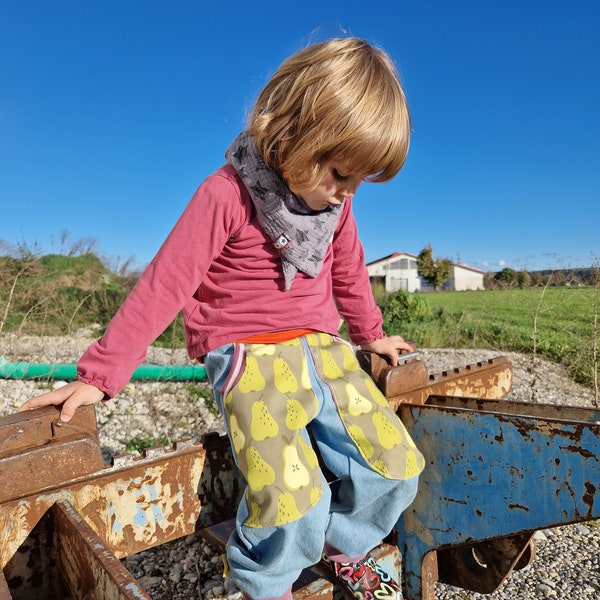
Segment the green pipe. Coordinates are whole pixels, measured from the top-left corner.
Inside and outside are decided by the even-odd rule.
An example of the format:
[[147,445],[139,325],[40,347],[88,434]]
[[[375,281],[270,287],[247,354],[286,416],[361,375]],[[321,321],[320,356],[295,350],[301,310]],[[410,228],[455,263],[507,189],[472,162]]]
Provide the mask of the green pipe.
[[[9,379],[49,379],[74,380],[77,372],[75,364],[39,364],[20,362],[7,362],[5,358],[0,355],[0,378]],[[152,365],[143,365],[134,371],[131,380],[161,381],[200,381],[206,379],[206,372],[204,366],[174,366]]]

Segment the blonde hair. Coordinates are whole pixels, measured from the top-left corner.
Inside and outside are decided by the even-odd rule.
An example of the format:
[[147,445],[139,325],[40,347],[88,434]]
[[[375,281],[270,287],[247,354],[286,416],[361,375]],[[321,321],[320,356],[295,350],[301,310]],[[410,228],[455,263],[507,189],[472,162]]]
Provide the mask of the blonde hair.
[[281,173],[291,187],[297,190],[313,190],[334,161],[343,161],[368,181],[382,182],[391,180],[403,166],[408,152],[410,137],[410,116],[405,96],[392,60],[384,51],[356,38],[338,38],[309,46],[285,60],[261,92],[250,115],[248,127],[265,162]]

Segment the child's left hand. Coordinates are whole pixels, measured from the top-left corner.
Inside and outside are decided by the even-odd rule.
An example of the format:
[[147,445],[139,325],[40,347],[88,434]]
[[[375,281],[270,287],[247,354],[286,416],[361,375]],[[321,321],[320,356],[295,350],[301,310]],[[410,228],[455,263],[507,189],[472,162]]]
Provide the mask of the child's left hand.
[[383,355],[388,357],[392,366],[396,366],[398,363],[398,355],[405,352],[413,352],[415,348],[414,344],[407,343],[401,336],[395,335],[382,338],[366,344],[361,344],[360,348],[365,351],[373,352],[377,354]]

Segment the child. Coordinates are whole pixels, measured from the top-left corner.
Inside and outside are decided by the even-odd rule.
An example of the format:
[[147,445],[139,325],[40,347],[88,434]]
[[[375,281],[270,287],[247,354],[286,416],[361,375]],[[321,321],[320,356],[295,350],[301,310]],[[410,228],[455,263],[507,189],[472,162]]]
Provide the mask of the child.
[[[353,598],[401,598],[400,587],[367,555],[390,531],[415,496],[423,459],[391,407],[359,366],[349,345],[337,337],[340,315],[345,319],[351,340],[363,349],[388,356],[395,365],[398,353],[411,347],[399,336],[384,336],[380,311],[374,301],[351,207],[352,199],[362,181],[387,182],[402,168],[408,150],[410,122],[406,101],[390,57],[361,39],[334,39],[305,48],[285,61],[261,92],[245,129],[226,151],[227,164],[205,180],[101,338],[88,349],[78,364],[77,381],[26,402],[21,410],[61,403],[61,420],[69,421],[77,407],[114,397],[145,357],[147,348],[183,308],[188,354],[204,363],[231,440],[234,456],[248,484],[238,511],[236,528],[229,541],[225,561],[231,577],[248,600],[292,599],[291,586],[304,568],[323,560]],[[320,470],[313,443],[336,480],[329,485]]]

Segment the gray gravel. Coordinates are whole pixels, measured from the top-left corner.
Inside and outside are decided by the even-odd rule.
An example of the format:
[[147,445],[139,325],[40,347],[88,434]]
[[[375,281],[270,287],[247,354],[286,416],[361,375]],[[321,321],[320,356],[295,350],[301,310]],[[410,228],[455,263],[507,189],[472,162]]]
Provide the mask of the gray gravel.
[[[490,595],[483,595],[436,583],[436,600],[511,600],[544,598],[600,600],[600,528],[596,520],[585,523],[540,531],[536,535],[536,560],[522,571],[513,573],[499,590]],[[198,439],[206,431],[223,431],[221,417],[215,414],[210,401],[205,402],[198,389],[206,384],[137,382],[128,385],[114,401],[98,406],[97,412],[101,445],[106,458],[124,452],[126,444],[134,438],[180,440],[186,438]],[[154,600],[200,599],[238,600],[242,594],[223,580],[220,560],[215,551],[194,535],[124,559],[124,564],[141,583]],[[570,381],[560,368],[546,361],[511,353],[502,353],[510,358],[513,366],[513,386],[509,400],[583,406],[592,406],[594,397],[591,391]],[[0,337],[0,355],[10,362],[74,363],[96,335],[92,328],[67,337],[35,337],[7,335]],[[431,374],[495,357],[501,353],[485,350],[436,350],[421,350],[421,357]],[[60,382],[0,380],[0,417],[12,413],[28,398],[47,390]],[[155,364],[189,364],[184,350],[170,351],[150,348],[147,362]]]

